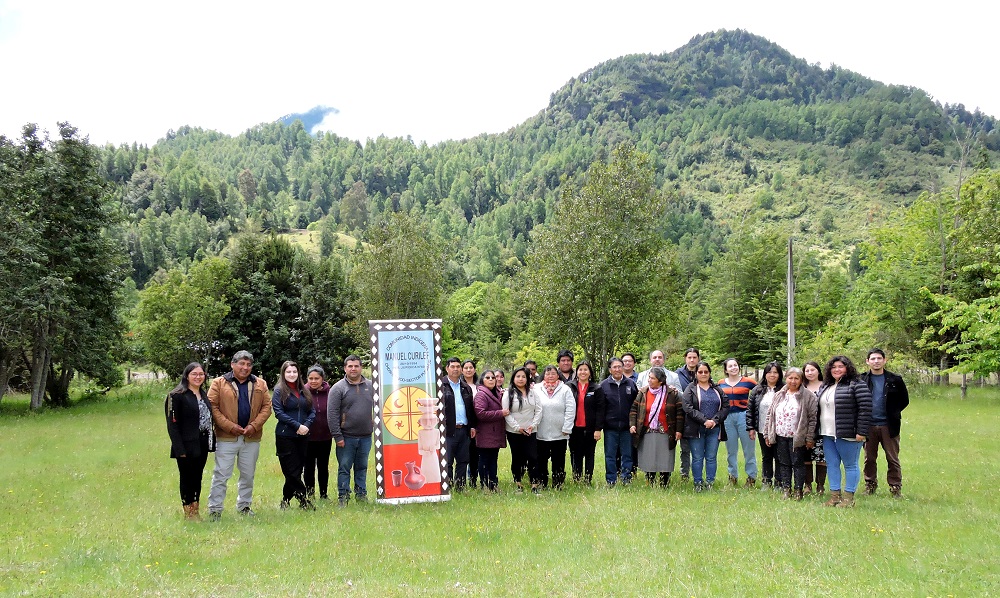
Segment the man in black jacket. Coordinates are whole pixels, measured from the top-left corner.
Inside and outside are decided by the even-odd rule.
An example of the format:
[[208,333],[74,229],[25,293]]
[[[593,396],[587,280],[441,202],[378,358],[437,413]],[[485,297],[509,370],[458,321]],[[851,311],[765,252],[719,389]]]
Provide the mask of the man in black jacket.
[[865,456],[864,473],[866,485],[865,494],[874,495],[878,486],[877,471],[877,459],[879,444],[884,451],[887,464],[887,482],[893,497],[901,499],[901,469],[898,456],[900,439],[901,413],[909,403],[908,391],[904,382],[900,376],[885,369],[885,354],[880,348],[873,348],[868,355],[867,361],[870,370],[861,376],[871,390],[873,401],[871,424],[864,447]]
[[445,414],[447,458],[446,464],[447,476],[456,490],[460,491],[465,488],[469,463],[469,451],[470,445],[475,436],[476,417],[474,407],[474,396],[472,388],[462,379],[461,359],[452,356],[446,363],[446,371],[447,375],[441,388]]
[[[623,485],[628,484],[632,476],[632,443],[629,428],[629,414],[631,407],[637,396],[637,387],[631,379],[624,376],[622,360],[613,357],[609,363],[610,375],[600,383],[600,389],[605,399],[604,432],[604,442],[606,473],[606,481],[609,486],[615,486],[620,478]],[[618,459],[620,459],[621,466],[619,471]]]

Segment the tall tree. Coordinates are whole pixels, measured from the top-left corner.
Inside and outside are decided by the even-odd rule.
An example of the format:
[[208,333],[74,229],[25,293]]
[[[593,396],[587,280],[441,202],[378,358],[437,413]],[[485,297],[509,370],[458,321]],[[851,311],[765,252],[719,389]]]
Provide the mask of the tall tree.
[[958,333],[950,340],[936,344],[958,360],[957,370],[965,372],[976,372],[981,375],[1000,372],[1000,226],[997,221],[997,215],[1000,210],[1000,171],[982,171],[971,177],[963,187],[958,206],[959,226],[950,232],[950,236],[957,244],[963,261],[951,293],[928,292],[939,309],[933,316],[941,319],[939,334],[951,332]]
[[577,192],[565,191],[553,217],[533,235],[520,285],[524,304],[531,306],[530,316],[545,341],[552,345],[581,346],[592,363],[603,365],[632,334],[662,320],[671,318],[676,307],[676,289],[668,274],[674,263],[663,239],[663,200],[653,189],[653,173],[648,156],[629,143],[623,143],[614,150],[609,163],[594,162],[588,171],[586,184]]
[[[361,321],[373,319],[420,318],[439,317],[442,312],[442,294],[445,278],[445,255],[443,243],[431,235],[428,229],[408,214],[400,212],[387,214],[383,219],[366,230],[363,244],[355,253],[355,261],[350,278],[359,295]],[[367,336],[366,324],[361,335]]]
[[120,382],[115,356],[122,337],[122,325],[119,311],[125,259],[123,247],[105,230],[117,221],[116,213],[108,200],[96,150],[67,123],[59,123],[59,140],[49,144],[39,140],[36,126],[24,127],[21,146],[20,194],[16,197],[25,220],[33,223],[38,233],[24,241],[31,256],[31,269],[19,290],[29,341],[31,379],[31,408],[39,408],[46,397],[54,404],[64,404],[68,399],[68,384],[78,370],[105,386]]
[[138,334],[144,357],[152,364],[173,375],[181,371],[190,361],[200,361],[206,368],[217,369],[220,352],[218,333],[223,319],[230,311],[229,302],[234,294],[234,283],[228,261],[222,258],[209,258],[192,266],[187,276],[177,268],[152,279],[141,294],[136,316]]

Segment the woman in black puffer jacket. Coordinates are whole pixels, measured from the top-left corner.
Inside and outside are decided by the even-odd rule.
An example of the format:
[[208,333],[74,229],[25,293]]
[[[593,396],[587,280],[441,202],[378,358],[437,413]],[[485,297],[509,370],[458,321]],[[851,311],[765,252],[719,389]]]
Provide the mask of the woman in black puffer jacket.
[[[819,413],[818,420],[819,434],[823,437],[828,479],[831,496],[825,506],[854,507],[854,494],[860,480],[859,457],[869,427],[872,407],[872,396],[866,384],[859,378],[856,368],[848,357],[840,355],[829,359],[824,372],[824,382],[819,391]],[[844,487],[841,493],[841,463],[844,471]]]

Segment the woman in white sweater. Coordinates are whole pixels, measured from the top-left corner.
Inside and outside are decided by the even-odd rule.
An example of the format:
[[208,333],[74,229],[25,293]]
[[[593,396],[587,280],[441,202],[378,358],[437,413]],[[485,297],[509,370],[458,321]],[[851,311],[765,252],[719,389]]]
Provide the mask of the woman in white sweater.
[[511,385],[503,391],[502,406],[509,411],[505,418],[505,428],[511,453],[511,472],[518,492],[523,492],[523,476],[527,470],[533,492],[538,493],[540,484],[537,474],[537,450],[536,431],[542,416],[541,408],[535,396],[529,393],[532,385],[530,372],[524,366],[514,370],[511,376]]
[[560,489],[565,481],[565,459],[568,439],[573,429],[576,412],[576,403],[569,387],[560,381],[558,369],[553,364],[545,367],[542,382],[534,385],[530,393],[541,408],[541,418],[538,424],[537,433],[538,460],[537,464],[538,474],[542,487],[548,487],[548,463],[551,458],[552,465],[552,482],[554,488]]

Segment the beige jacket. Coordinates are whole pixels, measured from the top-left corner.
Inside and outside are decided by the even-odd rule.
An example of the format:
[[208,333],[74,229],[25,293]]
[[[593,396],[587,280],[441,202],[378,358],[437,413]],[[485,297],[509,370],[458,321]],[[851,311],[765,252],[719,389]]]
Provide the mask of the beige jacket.
[[[238,391],[235,380],[231,372],[213,380],[207,394],[212,407],[212,414],[217,438],[221,441],[235,441],[238,437]],[[246,441],[258,442],[262,439],[263,425],[271,414],[271,399],[266,382],[261,378],[251,375],[249,379],[252,383],[250,402],[250,423],[253,427],[252,433],[246,436]]]

